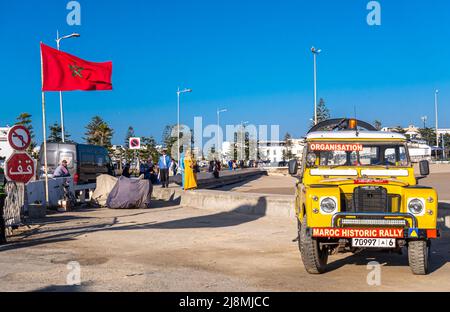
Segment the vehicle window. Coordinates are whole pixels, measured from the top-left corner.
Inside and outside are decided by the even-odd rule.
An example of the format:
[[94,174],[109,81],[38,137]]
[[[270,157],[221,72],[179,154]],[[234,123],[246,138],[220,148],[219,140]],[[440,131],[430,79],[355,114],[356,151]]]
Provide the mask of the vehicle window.
[[[55,166],[59,163],[57,163],[56,154],[57,153],[56,150],[47,150],[47,162],[48,166]],[[44,162],[44,154],[43,149],[42,152],[40,154],[40,162],[43,166]]]
[[74,167],[74,154],[71,152],[60,152],[58,157],[59,161],[58,163],[60,164],[63,160],[66,160],[68,164],[68,168],[70,168],[70,169]]
[[96,155],[96,165],[99,166],[103,166],[105,164],[105,160],[103,155]]
[[81,161],[84,163],[94,164],[95,163],[95,159],[94,154],[84,153],[82,154],[81,155]]
[[406,150],[404,146],[396,146],[398,147],[394,147],[388,148],[386,149],[384,155],[385,160],[385,164],[390,165],[406,166],[408,163],[406,152]]
[[[378,166],[382,165],[397,166],[408,166],[408,158],[405,145],[394,146],[379,144],[381,145],[371,144],[365,144],[357,151],[353,150],[353,151],[336,150],[330,151],[323,150],[315,152],[319,161],[319,166]],[[337,145],[334,143],[323,143],[324,146],[332,146]]]

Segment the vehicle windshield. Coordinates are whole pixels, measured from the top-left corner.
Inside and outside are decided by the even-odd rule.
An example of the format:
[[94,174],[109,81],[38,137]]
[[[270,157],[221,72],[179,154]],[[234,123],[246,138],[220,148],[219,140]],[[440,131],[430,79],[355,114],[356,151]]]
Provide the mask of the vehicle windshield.
[[309,164],[311,166],[328,166],[332,167],[339,166],[388,166],[403,167],[409,165],[409,159],[405,145],[401,143],[396,144],[388,143],[365,143],[319,142],[321,143],[313,142],[308,144],[308,153],[315,153],[316,157],[315,165]]

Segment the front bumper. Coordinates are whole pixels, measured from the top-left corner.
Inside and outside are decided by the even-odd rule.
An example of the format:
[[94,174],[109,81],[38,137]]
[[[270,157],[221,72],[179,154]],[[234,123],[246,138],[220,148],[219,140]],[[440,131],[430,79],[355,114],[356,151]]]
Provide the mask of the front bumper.
[[412,228],[417,228],[417,219],[413,214],[409,213],[388,213],[390,214],[382,213],[350,213],[341,212],[334,214],[332,218],[331,227],[338,227],[351,226],[355,227],[364,226],[372,226]]

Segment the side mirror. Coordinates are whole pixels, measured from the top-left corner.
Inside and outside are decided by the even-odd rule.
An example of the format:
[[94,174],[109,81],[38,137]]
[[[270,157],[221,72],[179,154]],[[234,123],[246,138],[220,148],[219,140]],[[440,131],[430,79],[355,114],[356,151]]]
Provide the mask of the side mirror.
[[296,175],[298,171],[298,164],[296,159],[292,159],[294,160],[290,160],[288,166],[289,174],[292,175]]
[[429,164],[428,160],[423,160],[419,162],[420,174],[422,176],[428,176],[430,172],[429,165]]

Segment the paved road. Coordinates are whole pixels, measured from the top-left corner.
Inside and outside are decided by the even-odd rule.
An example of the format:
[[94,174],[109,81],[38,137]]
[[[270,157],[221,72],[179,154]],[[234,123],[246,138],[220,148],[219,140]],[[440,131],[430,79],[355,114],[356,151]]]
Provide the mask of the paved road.
[[[433,272],[428,276],[413,276],[408,268],[406,255],[369,253],[331,256],[330,272],[319,276],[308,275],[304,270],[299,255],[297,244],[292,241],[296,236],[296,223],[290,219],[228,213],[217,213],[155,202],[153,209],[141,210],[117,210],[101,209],[83,210],[62,214],[53,214],[14,238],[16,242],[0,248],[0,291],[176,291],[386,291],[416,291],[425,290],[450,291],[450,235],[446,230],[443,237],[433,248]],[[371,286],[367,285],[367,263],[374,260],[382,264],[381,286]],[[66,278],[68,273],[67,264],[72,261],[77,261],[81,267],[82,286],[66,286]],[[450,205],[446,205],[445,211],[450,212]]]

